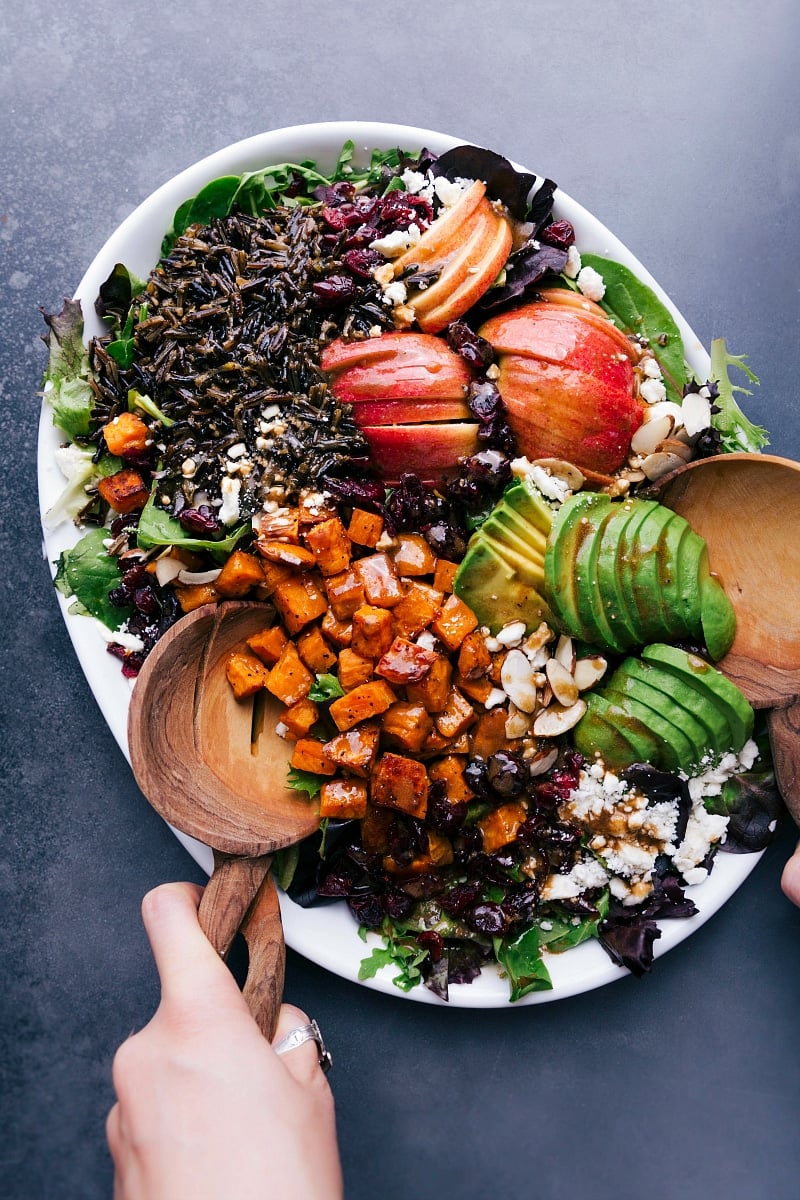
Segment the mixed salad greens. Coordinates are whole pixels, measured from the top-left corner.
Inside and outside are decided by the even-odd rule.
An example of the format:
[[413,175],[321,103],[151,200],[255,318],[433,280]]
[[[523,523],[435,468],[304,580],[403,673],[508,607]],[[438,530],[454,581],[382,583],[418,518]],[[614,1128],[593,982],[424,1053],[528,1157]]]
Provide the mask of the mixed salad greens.
[[320,808],[320,834],[278,855],[278,881],[299,904],[346,902],[369,944],[362,979],[388,966],[401,989],[423,984],[441,997],[494,961],[509,981],[511,1000],[551,986],[547,959],[592,938],[637,975],[650,969],[659,921],[697,912],[685,889],[706,879],[717,852],[763,849],[779,811],[767,743],[746,702],[713,666],[733,640],[734,616],[695,533],[655,500],[659,477],[696,456],[762,448],[768,439],[739,408],[731,369],[757,382],[744,358],[713,342],[710,379],[694,378],[672,313],[629,268],[577,247],[573,226],[557,215],[555,183],[521,172],[493,152],[463,145],[445,153],[377,151],[360,167],[348,142],[329,175],[307,161],[214,180],[179,207],[147,281],[117,264],[96,298],[106,332],[84,344],[83,310],[76,300],[49,316],[44,396],[65,441],[56,454],[67,485],[45,522],[75,521],[83,535],[60,556],[54,581],[71,609],[103,623],[109,650],[133,678],[166,628],[197,606],[245,596],[265,603],[264,633],[231,658],[229,680],[242,704],[266,691],[282,704],[278,729],[287,741],[287,783]]

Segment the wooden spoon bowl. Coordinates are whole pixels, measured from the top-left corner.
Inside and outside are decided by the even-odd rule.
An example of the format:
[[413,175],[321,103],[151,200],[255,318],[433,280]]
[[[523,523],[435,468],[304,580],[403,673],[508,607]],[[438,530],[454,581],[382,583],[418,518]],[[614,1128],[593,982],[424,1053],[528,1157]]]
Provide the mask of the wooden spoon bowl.
[[267,1037],[272,1035],[282,994],[285,953],[277,894],[269,870],[272,852],[307,837],[318,827],[319,817],[309,802],[286,786],[288,744],[275,733],[278,703],[268,701],[263,710],[235,698],[224,671],[230,653],[271,622],[269,607],[251,602],[229,602],[194,610],[169,630],[149,655],[134,687],[128,719],[128,737],[132,766],[137,782],[152,805],[172,826],[215,849],[215,869],[200,906],[200,922],[210,940],[224,957],[239,929],[247,940],[251,965],[243,992]]

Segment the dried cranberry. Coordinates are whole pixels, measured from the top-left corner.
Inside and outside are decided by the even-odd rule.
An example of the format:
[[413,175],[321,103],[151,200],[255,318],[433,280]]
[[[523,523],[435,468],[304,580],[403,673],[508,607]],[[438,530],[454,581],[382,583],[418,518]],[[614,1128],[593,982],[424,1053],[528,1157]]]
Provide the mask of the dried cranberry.
[[353,897],[348,900],[349,907],[354,916],[359,923],[371,928],[375,928],[381,925],[384,914],[380,899],[375,893],[360,897]]
[[441,960],[444,949],[444,941],[441,935],[434,930],[419,932],[416,940],[422,948],[427,950],[432,962],[437,963]]
[[436,521],[423,531],[427,542],[437,555],[452,561],[460,561],[466,552],[467,538],[463,532],[452,522]]
[[342,264],[355,275],[367,279],[371,278],[373,270],[384,261],[381,255],[377,251],[366,248],[359,249],[349,249],[342,256]]
[[446,339],[450,347],[459,354],[473,367],[477,370],[485,370],[494,360],[494,351],[490,343],[485,339],[481,337],[463,320],[457,320],[448,326],[446,332]]
[[187,532],[195,536],[208,539],[213,539],[222,532],[222,524],[210,506],[202,505],[197,508],[184,508],[177,517],[182,528]]
[[330,227],[338,232],[363,223],[362,215],[356,206],[351,203],[343,203],[335,207],[327,205],[323,206],[321,214],[322,218]]
[[522,794],[529,782],[529,772],[521,755],[509,751],[501,750],[490,756],[487,765],[487,780],[495,792],[504,799],[517,797]]
[[426,815],[426,822],[434,831],[447,835],[451,835],[458,831],[463,824],[467,814],[468,806],[466,802],[453,801],[448,798],[444,780],[436,780],[431,785],[428,792],[428,801]]
[[355,194],[355,186],[347,180],[341,180],[329,185],[321,185],[313,190],[314,198],[326,205],[333,206],[352,201]]
[[468,404],[471,412],[480,422],[487,422],[493,419],[498,413],[503,411],[503,403],[499,390],[493,382],[486,380],[472,383],[468,391]]
[[478,932],[492,936],[501,935],[506,931],[510,922],[501,904],[490,901],[484,901],[474,905],[464,913],[464,920],[472,928]]
[[138,525],[140,516],[140,512],[135,512],[116,517],[110,524],[110,534],[115,538],[124,533],[128,533],[136,529]]
[[432,206],[428,200],[422,197],[410,195],[404,192],[394,191],[382,201],[380,216],[382,225],[392,230],[406,230],[410,224],[415,223],[421,228],[427,227],[433,216]]
[[441,901],[444,911],[454,917],[459,917],[471,906],[477,901],[480,895],[480,886],[475,882],[458,883],[450,889]]
[[571,223],[565,220],[560,220],[551,224],[541,231],[538,239],[544,243],[562,249],[568,249],[576,240],[575,231]]
[[[375,240],[379,237],[379,233],[373,224],[363,224],[352,230],[346,232],[342,243],[345,250],[364,248],[368,248],[371,242]],[[380,262],[386,261],[380,255]],[[376,250],[372,253],[378,253]]]
[[122,676],[129,678],[135,678],[143,665],[147,654],[142,651],[132,651],[116,643],[109,643],[106,651],[120,660],[122,664]]
[[337,307],[350,303],[357,296],[357,286],[351,276],[337,274],[333,274],[312,284],[315,299],[321,305],[329,307]]
[[348,503],[378,511],[382,509],[385,493],[384,487],[379,481],[368,479],[356,479],[349,477],[341,479],[326,476],[323,481],[326,490],[330,492],[334,498],[344,503]]
[[390,887],[384,893],[381,898],[382,907],[388,916],[395,920],[401,921],[408,917],[415,905],[415,899],[404,892],[400,887]]

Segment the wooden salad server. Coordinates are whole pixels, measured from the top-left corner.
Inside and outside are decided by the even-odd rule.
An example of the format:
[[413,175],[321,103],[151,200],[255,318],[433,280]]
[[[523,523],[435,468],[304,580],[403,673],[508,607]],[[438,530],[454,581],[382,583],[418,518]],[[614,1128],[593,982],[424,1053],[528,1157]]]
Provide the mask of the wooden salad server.
[[178,830],[200,840],[214,850],[214,870],[199,908],[201,928],[224,958],[239,930],[244,934],[249,952],[249,967],[243,993],[263,1033],[272,1037],[283,992],[285,950],[277,891],[270,870],[272,853],[313,833],[320,822],[314,807],[303,795],[286,787],[288,746],[276,733],[277,710],[254,711],[254,702],[236,700],[224,671],[229,653],[270,623],[271,610],[263,604],[233,601],[201,608],[183,617],[161,638],[146,660],[133,689],[128,722],[128,740],[133,771],[140,788],[157,812]]
[[723,585],[736,613],[736,635],[729,653],[716,665],[735,682],[756,709],[770,709],[767,719],[778,787],[794,820],[800,824],[800,462],[763,454],[732,453],[693,462],[668,477],[659,488],[660,501],[683,516],[708,545],[710,567]]

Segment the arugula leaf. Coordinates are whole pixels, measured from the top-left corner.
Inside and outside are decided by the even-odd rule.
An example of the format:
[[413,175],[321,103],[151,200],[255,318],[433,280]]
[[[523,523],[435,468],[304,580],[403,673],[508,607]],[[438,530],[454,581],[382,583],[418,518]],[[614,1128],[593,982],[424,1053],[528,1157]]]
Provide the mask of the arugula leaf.
[[294,768],[290,768],[287,777],[286,786],[292,789],[306,792],[311,800],[318,795],[326,777]]
[[129,368],[133,363],[135,355],[135,342],[134,333],[135,325],[145,319],[147,314],[147,304],[132,305],[128,313],[126,322],[118,337],[107,345],[107,350],[110,356],[124,369]]
[[755,425],[743,413],[734,396],[735,391],[750,396],[751,390],[731,382],[728,368],[735,367],[742,371],[751,383],[758,384],[759,380],[746,363],[746,356],[729,354],[724,338],[718,338],[711,342],[711,379],[717,382],[719,394],[713,403],[720,410],[712,415],[712,425],[721,433],[724,452],[734,451],[757,452],[770,443],[766,428]]
[[137,541],[140,548],[149,549],[157,546],[174,545],[193,550],[207,550],[215,557],[224,558],[232,551],[237,543],[252,530],[249,521],[235,526],[225,538],[218,540],[197,538],[186,533],[178,520],[156,505],[152,494],[142,511],[137,530]]
[[497,939],[495,946],[495,956],[508,975],[510,984],[510,1000],[513,1002],[532,992],[552,989],[552,981],[548,970],[541,957],[542,944],[540,926],[536,924],[525,929],[521,934],[509,939]]
[[647,337],[651,351],[661,367],[668,398],[680,405],[686,380],[686,371],[683,342],[674,318],[650,287],[637,278],[635,274],[623,265],[591,253],[581,253],[581,266],[590,266],[602,275],[605,286],[605,293],[600,303],[618,328],[629,334]]
[[117,561],[108,555],[105,544],[109,534],[106,528],[95,528],[88,533],[72,548],[62,552],[59,558],[55,582],[56,588],[67,598],[75,596],[82,610],[97,618],[111,630],[118,630],[133,610],[114,606],[109,599],[109,592],[119,584],[120,576]]
[[157,420],[166,428],[170,428],[175,424],[174,420],[166,416],[150,397],[140,393],[135,389],[128,389],[128,405],[129,411],[134,412],[137,408]]
[[327,702],[345,695],[344,691],[335,675],[328,673],[316,675],[316,682],[312,685],[307,697],[314,702]]
[[406,992],[419,985],[422,980],[421,964],[430,956],[428,950],[419,946],[415,939],[404,940],[396,935],[394,924],[388,918],[384,921],[381,932],[386,944],[382,947],[376,947],[360,964],[358,976],[359,980],[374,978],[383,967],[395,965],[400,972],[391,980],[395,986]]
[[52,407],[54,424],[71,439],[88,436],[91,431],[91,411],[95,402],[90,382],[92,375],[87,351],[83,343],[84,322],[80,302],[66,299],[60,314],[42,313],[49,330],[43,337],[49,351],[48,365],[43,377],[45,399]]

